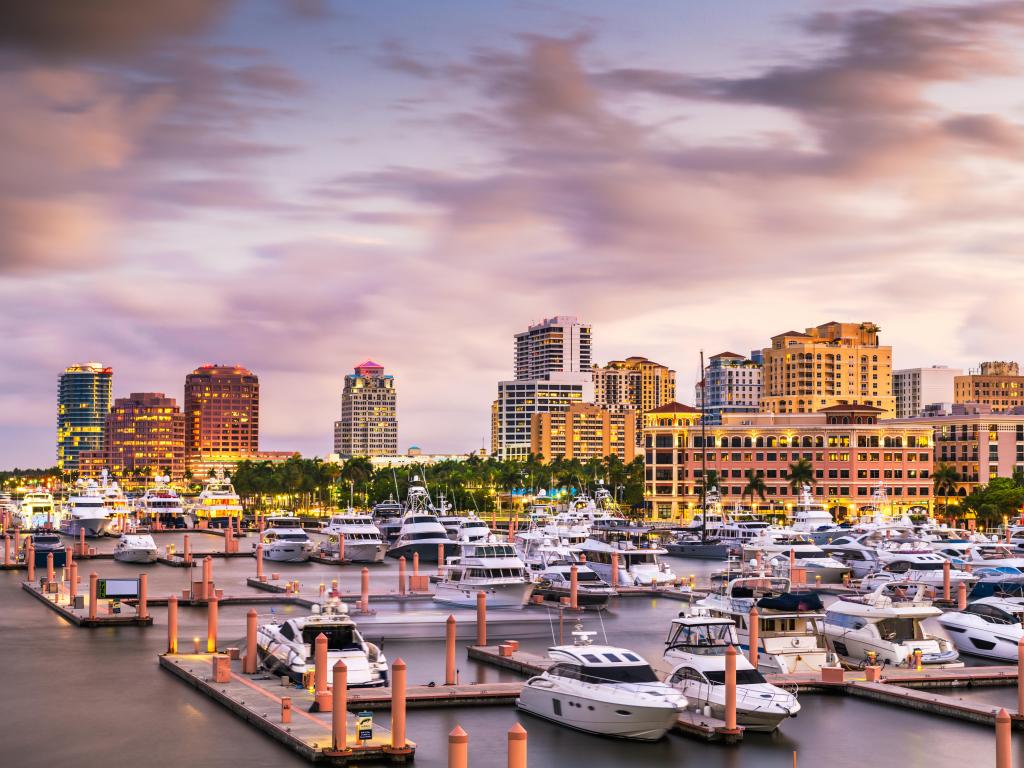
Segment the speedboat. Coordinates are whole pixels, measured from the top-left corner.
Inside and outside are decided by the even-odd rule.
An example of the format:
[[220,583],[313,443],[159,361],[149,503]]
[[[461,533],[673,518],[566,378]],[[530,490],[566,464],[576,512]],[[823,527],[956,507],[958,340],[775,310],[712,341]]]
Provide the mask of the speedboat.
[[935,607],[925,595],[930,589],[919,583],[884,583],[863,597],[844,596],[830,605],[825,613],[824,632],[830,648],[848,665],[869,664],[871,652],[878,663],[893,665],[913,665],[915,651],[922,651],[921,664],[934,667],[962,667],[957,650],[949,640],[928,634],[922,626],[924,620],[941,616],[943,612]]
[[243,509],[240,498],[231,483],[222,472],[217,472],[214,477],[210,478],[206,481],[193,506],[193,513],[198,521],[205,521],[210,528],[226,528],[234,518],[241,518],[243,514]]
[[169,478],[165,476],[156,478],[156,484],[146,489],[145,493],[137,500],[137,509],[140,521],[151,524],[158,523],[165,528],[184,529],[192,527],[192,520],[186,513],[179,495],[169,484]]
[[960,652],[1016,664],[1018,659],[1018,643],[1024,635],[1024,597],[999,597],[993,596],[976,600],[963,610],[943,613],[937,620],[947,632],[951,640]]
[[157,561],[158,550],[152,536],[147,534],[127,534],[122,534],[114,550],[113,556],[115,560],[128,563],[151,563]]
[[953,545],[940,548],[935,552],[948,559],[955,565],[961,567],[969,564],[972,568],[981,567],[1001,567],[1024,568],[1024,555],[1014,551],[1007,545],[994,543],[968,543],[961,545]]
[[751,577],[740,576],[722,583],[718,590],[697,602],[697,606],[708,610],[711,615],[732,620],[736,625],[741,646],[749,646],[749,611],[756,605],[759,612],[759,644],[758,667],[762,672],[782,674],[810,671],[816,672],[833,661],[833,655],[828,648],[822,632],[823,606],[819,596],[813,592],[791,592],[791,581],[787,578]]
[[106,498],[100,486],[93,480],[83,481],[76,482],[76,488],[67,499],[61,524],[61,530],[68,535],[78,537],[83,530],[86,537],[99,537],[109,533],[115,522],[111,510],[106,504]]
[[[905,582],[919,584],[941,589],[944,584],[944,565],[947,561],[941,556],[932,552],[910,551],[896,553],[879,552],[884,563],[878,571],[863,578],[861,582],[862,589],[872,590],[880,585]],[[950,571],[950,582],[954,591],[962,581],[970,589],[977,580],[975,575],[951,566]]]
[[475,607],[478,592],[486,593],[488,606],[498,608],[520,608],[528,601],[533,589],[533,583],[527,578],[525,565],[517,555],[512,544],[488,540],[487,542],[462,542],[460,556],[452,559],[444,566],[441,578],[435,585],[434,601],[464,607]]
[[569,599],[571,595],[572,567],[577,569],[577,605],[581,608],[603,609],[618,593],[586,564],[566,562],[552,563],[535,577],[534,593],[542,596],[545,601],[560,603],[562,598]]
[[617,555],[618,571],[617,584],[622,585],[647,586],[669,586],[674,584],[677,578],[666,563],[660,561],[659,556],[667,554],[666,550],[658,547],[639,547],[631,541],[622,540],[610,543],[588,539],[576,548],[578,554],[586,556],[586,562],[601,578],[610,583],[617,582],[612,577],[612,569],[613,555]]
[[[698,712],[704,711],[720,719],[725,719],[726,693],[725,679],[727,649],[738,645],[734,621],[699,614],[681,615],[673,620],[666,643],[665,660],[673,665],[666,681],[686,696],[690,708]],[[770,732],[776,730],[785,718],[795,717],[801,708],[795,694],[770,684],[745,656],[739,653],[736,657],[736,715],[738,724],[748,730]]]
[[372,516],[358,513],[349,508],[346,512],[332,515],[327,526],[320,532],[326,536],[326,544],[322,547],[325,552],[332,556],[339,556],[341,537],[344,536],[345,559],[354,562],[382,562],[387,548],[380,530],[374,523]]
[[312,615],[287,619],[278,616],[273,622],[260,625],[257,632],[257,648],[262,665],[273,674],[286,675],[294,682],[305,687],[312,686],[312,676],[315,670],[315,641],[320,634],[324,634],[328,640],[327,653],[328,670],[332,669],[339,660],[345,663],[347,670],[347,683],[349,687],[371,687],[386,686],[388,681],[387,661],[381,649],[365,640],[348,614],[346,606],[339,599],[333,599],[322,606],[314,604]]
[[28,529],[42,528],[45,524],[49,523],[54,526],[59,526],[60,521],[56,519],[57,514],[52,493],[41,488],[37,488],[26,493],[17,509],[17,517],[20,521],[21,527]]
[[549,655],[556,663],[541,674],[526,681],[516,702],[517,708],[530,714],[588,733],[635,740],[655,741],[663,737],[687,706],[686,698],[674,688],[659,681],[651,666],[639,655],[628,649],[590,644],[590,637],[594,632],[573,631],[576,644],[556,646],[549,649]]
[[38,533],[31,536],[34,555],[34,562],[36,567],[46,567],[48,555],[53,554],[54,558],[53,563],[54,567],[63,567],[67,561],[67,548],[59,536],[54,533]]
[[261,541],[263,548],[263,556],[266,560],[276,562],[307,562],[314,551],[314,544],[302,525],[301,521],[297,516],[287,515],[267,518],[268,527],[262,532]]
[[981,598],[997,596],[1001,597],[1012,596],[1019,597],[1024,596],[1024,570],[1008,566],[974,568],[971,573],[977,580],[968,595],[968,599],[973,601]]

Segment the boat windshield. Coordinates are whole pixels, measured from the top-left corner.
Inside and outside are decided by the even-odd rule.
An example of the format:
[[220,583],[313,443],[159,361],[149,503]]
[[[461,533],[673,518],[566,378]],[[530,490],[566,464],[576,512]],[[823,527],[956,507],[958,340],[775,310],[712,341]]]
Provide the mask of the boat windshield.
[[37,545],[59,545],[61,540],[57,535],[37,535],[33,537],[33,543]]
[[892,643],[902,643],[907,641],[924,639],[918,622],[911,618],[886,618],[876,624],[880,637]]
[[354,627],[346,625],[332,626],[315,625],[311,627],[304,627],[302,631],[302,642],[313,647],[317,636],[322,633],[328,638],[328,651],[360,650],[361,646],[354,636]]
[[597,665],[584,667],[573,664],[559,664],[549,670],[551,674],[570,679],[591,683],[657,683],[658,679],[652,668],[648,664],[634,665]]
[[[737,685],[751,685],[762,684],[767,682],[760,672],[754,669],[736,671],[736,681]],[[709,671],[705,673],[710,683],[720,685],[725,683],[725,671]]]
[[667,646],[678,646],[697,647],[722,649],[733,643],[732,623],[719,623],[717,624],[701,624],[697,625],[673,624]]

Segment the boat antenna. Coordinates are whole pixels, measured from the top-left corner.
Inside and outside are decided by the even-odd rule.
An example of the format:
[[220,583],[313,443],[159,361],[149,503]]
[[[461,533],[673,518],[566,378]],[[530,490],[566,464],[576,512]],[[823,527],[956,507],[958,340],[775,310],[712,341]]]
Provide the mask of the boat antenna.
[[396,499],[400,499],[401,497],[399,486],[397,481],[397,477],[394,466],[392,464],[391,468],[391,472],[393,477],[393,482],[395,487],[396,495]]
[[701,489],[701,542],[706,544],[707,532],[707,473],[706,456],[707,452],[706,435],[706,398],[704,352],[700,349],[700,380],[699,385],[701,396],[701,444],[702,448],[701,455],[702,478]]
[[603,620],[602,611],[598,610],[597,613],[601,627],[602,635],[603,633],[605,645],[608,645],[609,643],[605,626]]

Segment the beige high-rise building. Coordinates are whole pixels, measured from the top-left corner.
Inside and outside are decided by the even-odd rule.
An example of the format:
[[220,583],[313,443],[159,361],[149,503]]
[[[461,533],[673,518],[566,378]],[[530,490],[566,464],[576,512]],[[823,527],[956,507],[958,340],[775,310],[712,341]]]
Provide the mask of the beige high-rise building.
[[991,361],[980,363],[979,369],[973,369],[966,375],[957,375],[954,380],[954,403],[960,404],[971,403],[979,403],[991,406],[993,412],[1000,413],[1024,405],[1024,376],[1020,375],[1017,362]]
[[894,418],[896,410],[892,381],[892,347],[879,345],[879,327],[872,322],[854,323],[829,322],[802,332],[791,331],[771,337],[772,345],[763,350],[763,383],[761,411],[771,413],[812,413],[831,406],[851,404],[868,405],[882,409],[881,418]]
[[631,411],[614,413],[607,409],[589,403],[574,403],[564,410],[535,413],[531,415],[531,453],[538,454],[547,462],[561,455],[567,459],[584,460],[615,455],[627,463],[634,459],[636,451],[635,419]]
[[595,404],[616,413],[634,412],[636,441],[640,441],[643,414],[662,405],[674,402],[676,390],[676,372],[663,365],[639,356],[634,356],[621,360],[612,360],[603,367],[593,366]]
[[384,367],[368,359],[354,369],[354,373],[346,375],[341,398],[341,419],[335,423],[334,436],[334,452],[343,457],[394,456],[397,452],[397,396],[394,377],[384,372]]

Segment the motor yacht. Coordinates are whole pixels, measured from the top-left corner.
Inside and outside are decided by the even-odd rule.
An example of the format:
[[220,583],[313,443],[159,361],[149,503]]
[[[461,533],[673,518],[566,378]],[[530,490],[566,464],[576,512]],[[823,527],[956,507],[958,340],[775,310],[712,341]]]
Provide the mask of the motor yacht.
[[302,522],[297,516],[291,515],[272,516],[267,519],[267,526],[262,533],[261,540],[263,547],[263,556],[266,560],[274,562],[307,562],[314,551],[315,547],[309,535],[302,526]]
[[[666,643],[665,660],[673,666],[665,681],[684,694],[691,709],[725,719],[726,693],[725,679],[727,649],[738,645],[734,622],[728,619],[697,614],[681,615],[673,620]],[[773,732],[787,718],[796,716],[801,707],[794,693],[770,684],[742,653],[736,655],[736,715],[738,725],[751,731]]]
[[[531,530],[517,531],[513,539],[513,543],[520,558],[526,565],[529,572],[534,575],[538,574],[552,565],[566,563],[570,565],[579,562],[578,556],[574,549],[574,545],[568,541],[560,539],[541,530]],[[584,539],[574,543],[580,545]]]
[[464,607],[475,607],[478,592],[486,593],[488,606],[498,608],[521,608],[528,601],[533,589],[533,583],[527,576],[525,564],[517,555],[512,544],[492,540],[483,542],[460,542],[460,555],[449,560],[444,566],[440,580],[436,582],[434,600],[442,603]]
[[822,634],[823,606],[819,596],[813,592],[792,592],[790,579],[781,577],[739,576],[722,583],[718,589],[696,603],[698,607],[705,609],[713,616],[727,618],[735,623],[741,647],[749,647],[749,612],[756,604],[759,614],[759,644],[758,667],[762,672],[784,674],[809,671],[816,672],[834,660]]
[[457,554],[459,546],[449,538],[448,532],[439,520],[427,490],[418,476],[413,476],[409,486],[401,527],[397,536],[388,550],[388,556],[396,559],[404,556],[409,561],[417,552],[420,562],[438,563],[440,549],[442,561]]
[[314,604],[312,615],[292,618],[275,617],[272,622],[260,624],[257,633],[257,647],[262,666],[273,674],[286,675],[297,684],[307,688],[311,686],[315,665],[314,651],[316,638],[322,633],[328,639],[327,659],[329,671],[340,660],[347,667],[347,683],[349,687],[373,687],[386,686],[388,681],[387,661],[381,649],[364,639],[342,602],[335,598],[322,606]]
[[759,551],[765,560],[774,570],[788,570],[791,552],[796,566],[804,570],[809,582],[831,584],[841,583],[846,575],[851,572],[851,567],[832,557],[804,534],[769,528],[764,530],[760,536],[746,545],[743,551],[743,558],[754,558]]
[[840,534],[821,546],[830,556],[848,566],[854,578],[861,578],[879,569],[883,563],[881,552],[931,551],[928,543],[918,537],[908,529],[879,528],[870,530],[850,529]]
[[344,536],[345,559],[354,562],[381,562],[386,554],[387,546],[380,531],[371,515],[361,514],[350,508],[345,512],[332,515],[327,525],[321,532],[326,538],[321,550],[330,556],[335,557],[339,555],[341,537]]
[[185,529],[193,527],[191,516],[186,513],[181,497],[169,484],[169,477],[164,476],[156,478],[155,484],[147,488],[143,495],[137,501],[137,511],[140,521],[151,525],[158,522],[162,528]]
[[651,666],[637,653],[623,648],[590,644],[591,633],[578,629],[572,633],[576,644],[556,646],[549,649],[549,655],[556,663],[541,674],[526,680],[516,704],[518,709],[533,715],[583,732],[619,738],[647,741],[655,741],[663,737],[688,705],[685,696],[672,687],[659,681]]
[[16,516],[22,528],[29,529],[41,528],[49,522],[53,528],[59,527],[61,522],[51,493],[40,487],[26,493],[16,511]]
[[971,573],[977,580],[969,592],[968,597],[971,601],[986,597],[1024,596],[1024,570],[1008,566],[1000,566],[996,567],[982,567],[972,569]]
[[379,502],[372,507],[372,517],[386,543],[390,543],[397,537],[401,527],[404,510],[402,503],[391,496],[386,500]]
[[978,599],[963,610],[943,613],[937,620],[946,631],[954,645],[961,652],[1014,664],[1018,662],[1018,643],[1024,635],[1024,597],[999,597],[994,596]]
[[36,533],[31,536],[34,554],[34,562],[36,567],[43,567],[47,566],[48,555],[53,554],[54,558],[53,563],[54,567],[64,567],[67,562],[67,549],[60,537],[55,533]]
[[469,515],[461,518],[455,534],[455,540],[458,542],[467,541],[471,542],[484,541],[490,537],[491,533],[489,526],[482,519],[475,515]]
[[801,488],[798,499],[792,511],[792,518],[789,524],[789,528],[794,531],[804,533],[811,533],[823,529],[832,527],[836,524],[830,512],[817,502],[812,493],[811,486],[804,484]]
[[667,555],[692,559],[723,560],[728,559],[730,552],[730,546],[715,538],[707,538],[702,540],[700,534],[687,530],[682,530],[674,533],[665,546]]
[[[579,555],[586,555],[586,562],[601,578],[610,583],[626,586],[670,586],[676,583],[677,578],[667,563],[660,561],[660,556],[667,554],[665,549],[658,547],[639,547],[631,541],[602,542],[594,539],[587,539],[575,549]],[[612,578],[612,567],[613,555],[617,555],[618,569],[617,580]]]
[[545,601],[560,604],[563,598],[570,599],[571,595],[572,567],[576,567],[577,577],[577,605],[581,608],[603,609],[607,607],[612,597],[618,596],[616,591],[586,564],[563,562],[552,564],[535,576],[534,594],[542,596]]
[[1020,569],[1024,567],[1024,554],[1016,552],[1005,544],[987,543],[965,543],[957,545],[948,545],[936,550],[936,554],[950,560],[955,566],[962,567],[969,564],[972,568],[983,567],[1008,567]]
[[830,647],[848,666],[869,663],[869,653],[873,653],[878,663],[884,665],[913,665],[915,650],[922,651],[921,664],[934,667],[962,667],[957,650],[949,640],[928,634],[921,624],[925,619],[941,617],[942,613],[926,596],[931,590],[920,583],[883,583],[869,594],[859,597],[845,596],[830,604],[825,614],[824,633]]
[[152,536],[147,534],[132,534],[126,533],[121,535],[113,554],[115,560],[128,563],[152,563],[156,561],[158,556],[158,549]]
[[213,528],[225,528],[234,518],[241,518],[243,514],[243,509],[240,498],[231,483],[222,472],[217,472],[215,476],[207,479],[193,506],[193,513],[200,524],[204,521],[207,526]]
[[[873,590],[883,584],[906,582],[924,585],[941,590],[944,584],[944,565],[947,561],[942,556],[932,552],[912,551],[888,552],[880,551],[882,563],[877,571],[861,579],[861,588],[868,590]],[[969,590],[978,579],[974,575],[958,568],[950,567],[950,582],[954,591],[962,581]]]
[[61,522],[61,530],[68,535],[78,537],[83,530],[87,537],[99,537],[108,534],[111,530],[115,521],[110,508],[106,506],[106,498],[99,484],[94,480],[79,480],[66,501]]

